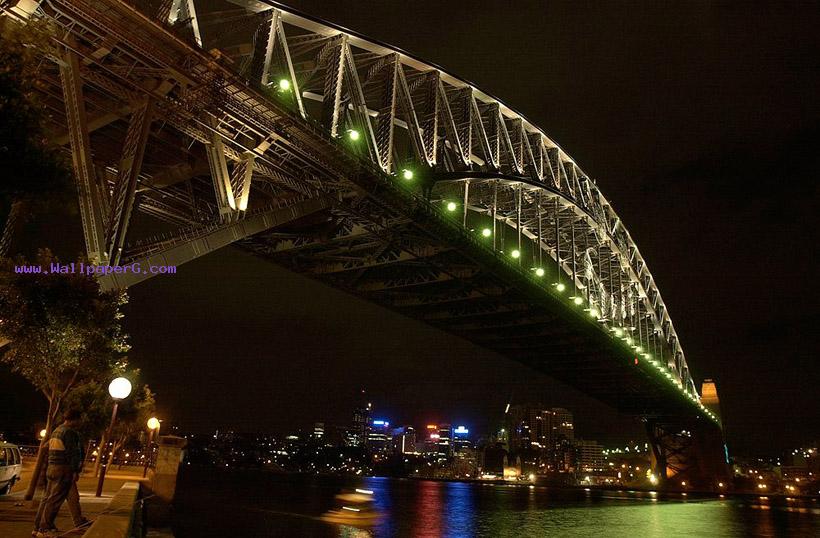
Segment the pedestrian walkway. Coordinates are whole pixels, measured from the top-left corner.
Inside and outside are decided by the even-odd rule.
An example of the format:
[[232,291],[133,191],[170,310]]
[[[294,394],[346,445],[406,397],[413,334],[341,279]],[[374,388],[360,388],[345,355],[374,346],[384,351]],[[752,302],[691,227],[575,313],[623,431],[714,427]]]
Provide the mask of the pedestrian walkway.
[[[23,468],[22,481],[15,486],[11,494],[0,497],[0,538],[30,538],[36,512],[43,494],[43,490],[38,490],[34,501],[25,501],[23,498],[31,475],[32,467],[27,465]],[[92,473],[83,475],[78,482],[81,506],[84,516],[93,521],[99,515],[103,513],[114,495],[126,481],[143,481],[142,473],[134,474],[134,471],[120,471],[113,469],[107,472],[103,493],[99,498],[95,496],[97,480]],[[61,532],[61,536],[72,537],[83,536],[84,530],[75,530],[67,507],[64,502],[56,520],[57,527]]]

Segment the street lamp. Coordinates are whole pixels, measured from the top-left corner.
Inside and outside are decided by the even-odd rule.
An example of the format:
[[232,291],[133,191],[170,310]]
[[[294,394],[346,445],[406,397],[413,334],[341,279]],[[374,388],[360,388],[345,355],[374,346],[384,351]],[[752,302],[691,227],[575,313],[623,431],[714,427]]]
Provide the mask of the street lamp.
[[160,421],[155,417],[150,417],[147,422],[147,426],[149,430],[149,435],[147,443],[147,456],[145,459],[143,474],[143,478],[145,478],[147,474],[148,467],[152,458],[152,445],[154,434],[159,431],[160,425]]
[[[123,377],[117,377],[109,385],[108,390],[114,402],[111,420],[106,435],[106,443],[109,442],[113,434],[113,428],[116,418],[119,401],[125,399],[130,395],[132,388],[130,381]],[[104,445],[100,447],[101,468],[96,491],[96,497],[100,497],[102,492],[104,480],[108,463],[113,455],[108,453],[107,447]]]

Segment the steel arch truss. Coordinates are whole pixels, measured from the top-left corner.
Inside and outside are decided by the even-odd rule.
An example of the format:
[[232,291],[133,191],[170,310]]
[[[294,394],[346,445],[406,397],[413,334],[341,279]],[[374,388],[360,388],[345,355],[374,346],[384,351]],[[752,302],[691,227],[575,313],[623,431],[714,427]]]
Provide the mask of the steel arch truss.
[[[232,240],[255,252],[452,331],[528,362],[543,365],[558,339],[563,341],[561,353],[577,362],[560,365],[600,377],[599,365],[612,355],[612,341],[598,338],[606,329],[656,367],[663,381],[650,386],[659,395],[671,386],[688,406],[699,399],[674,327],[648,266],[621,220],[594,181],[543,130],[495,98],[454,75],[403,52],[264,0],[230,0],[234,8],[214,10],[214,3],[195,0],[43,0],[35,12],[59,30],[41,88],[56,139],[70,145],[75,165],[87,251],[92,259],[117,264],[169,251],[184,261]],[[554,318],[557,296],[522,269],[540,269],[586,308],[585,323],[597,331],[586,357],[571,351],[585,330],[561,329]],[[138,212],[168,224],[161,234],[135,239],[133,220]],[[471,229],[485,224],[492,229],[487,242]],[[500,252],[520,251],[514,262]],[[401,171],[411,172],[412,182],[407,184]],[[639,384],[623,389],[638,394]],[[483,334],[488,326],[502,332]]]

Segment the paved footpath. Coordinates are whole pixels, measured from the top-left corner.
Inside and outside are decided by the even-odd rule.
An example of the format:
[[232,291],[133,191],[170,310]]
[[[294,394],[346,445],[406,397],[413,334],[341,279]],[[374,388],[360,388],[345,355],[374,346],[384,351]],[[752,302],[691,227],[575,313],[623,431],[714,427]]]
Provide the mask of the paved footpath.
[[[24,501],[23,497],[32,472],[32,466],[24,465],[22,480],[14,488],[11,494],[0,497],[0,538],[30,538],[34,519],[43,491],[39,489],[33,501]],[[92,473],[81,476],[78,485],[83,515],[92,521],[105,510],[112,497],[126,481],[142,481],[142,473],[134,474],[134,470],[120,471],[115,469],[107,473],[102,496],[98,498],[95,495],[97,480]],[[73,530],[73,524],[67,507],[64,502],[56,520],[57,527],[61,532],[61,536],[72,537],[83,536],[83,531]]]

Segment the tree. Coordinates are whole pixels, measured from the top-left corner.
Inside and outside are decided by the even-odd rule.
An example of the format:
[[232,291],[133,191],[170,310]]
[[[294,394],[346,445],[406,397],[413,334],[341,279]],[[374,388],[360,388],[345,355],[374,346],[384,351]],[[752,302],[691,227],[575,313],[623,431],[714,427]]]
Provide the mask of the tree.
[[37,99],[37,89],[44,51],[51,50],[50,34],[44,23],[33,20],[24,25],[8,17],[0,17],[0,168],[3,172],[0,181],[0,215],[6,214],[0,238],[0,257],[8,256],[15,233],[32,208],[50,201],[58,201],[70,192],[71,177],[70,166],[58,149],[48,141],[44,131],[47,109]]
[[[64,402],[65,407],[81,410],[81,420],[80,435],[86,439],[100,439],[99,448],[112,442],[112,458],[122,448],[145,432],[147,420],[155,414],[155,395],[148,386],[140,383],[140,371],[136,369],[118,369],[110,373],[106,379],[122,376],[130,380],[135,388],[129,397],[119,402],[117,417],[111,440],[106,438],[106,432],[112,412],[113,402],[104,383],[89,381],[74,388]],[[95,467],[95,474],[98,469],[101,458],[98,457]]]
[[[0,340],[8,340],[2,360],[33,384],[49,402],[46,422],[47,440],[54,426],[63,402],[73,388],[87,381],[106,379],[111,371],[124,366],[124,354],[129,348],[120,323],[122,316],[119,308],[125,303],[125,295],[118,292],[101,292],[95,278],[79,273],[60,273],[49,269],[60,262],[47,250],[40,250],[35,265],[41,268],[41,273],[14,273],[10,261],[6,261],[4,270],[0,275]],[[45,440],[41,445],[33,477],[26,495],[26,499],[32,499],[45,455]],[[28,263],[21,258],[14,263],[21,265]]]

